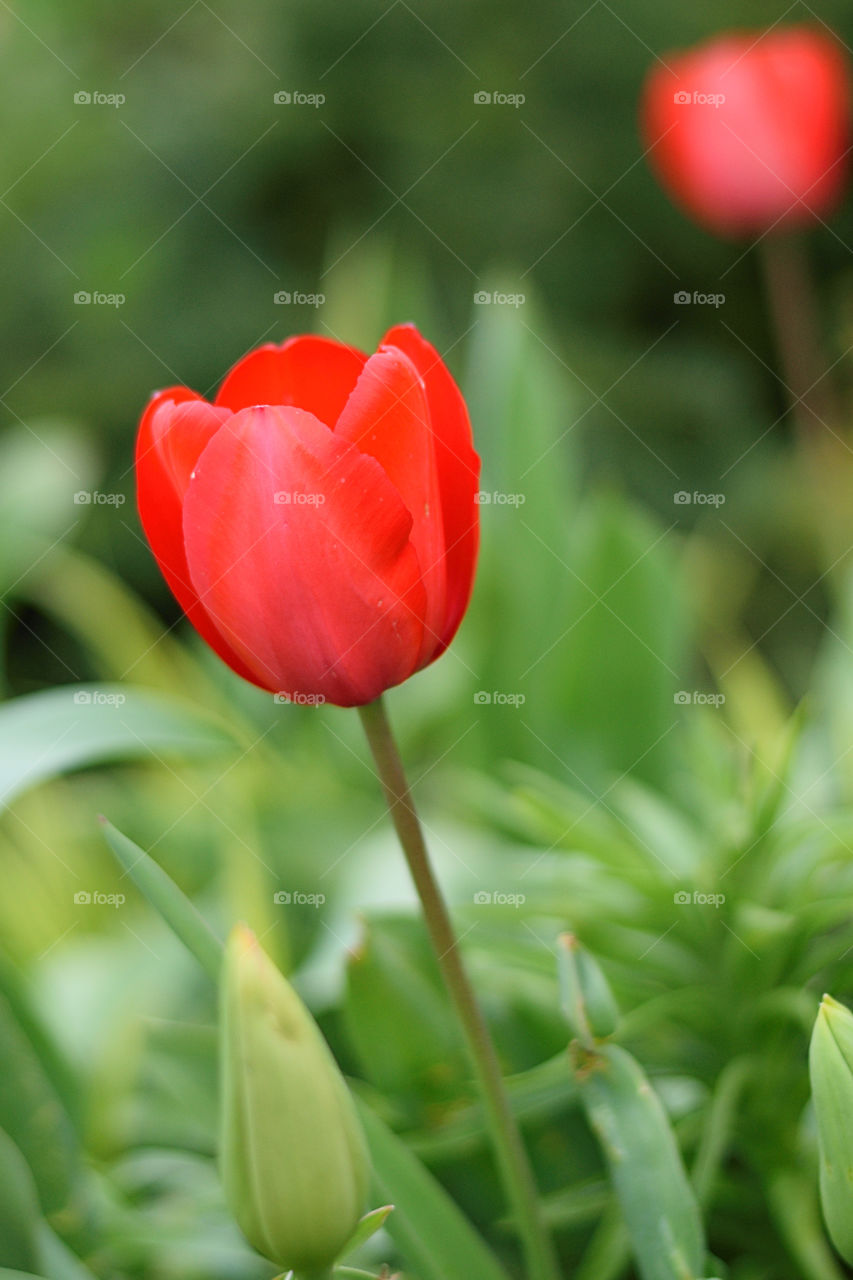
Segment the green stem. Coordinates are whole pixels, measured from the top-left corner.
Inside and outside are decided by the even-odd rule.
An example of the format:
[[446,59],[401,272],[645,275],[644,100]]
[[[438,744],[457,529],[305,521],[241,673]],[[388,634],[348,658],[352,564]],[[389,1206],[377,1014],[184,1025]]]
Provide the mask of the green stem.
[[798,426],[807,438],[828,427],[837,430],[840,418],[828,362],[823,349],[818,303],[810,264],[801,238],[786,234],[769,234],[760,241],[758,248],[782,373],[791,401]]
[[497,1055],[483,1015],[462,962],[457,941],[443,895],[435,877],[404,769],[381,698],[359,710],[388,807],[422,906],[432,945],[461,1026],[481,1095],[503,1184],[524,1249],[530,1280],[559,1280],[559,1271],[552,1243],[543,1222],[532,1170],[506,1092]]

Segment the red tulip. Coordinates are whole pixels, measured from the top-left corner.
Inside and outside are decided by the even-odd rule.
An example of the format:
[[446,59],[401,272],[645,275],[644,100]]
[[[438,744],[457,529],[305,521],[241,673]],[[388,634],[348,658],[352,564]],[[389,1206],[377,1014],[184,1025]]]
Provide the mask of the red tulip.
[[197,631],[238,674],[261,687],[297,700],[328,701],[342,706],[363,705],[435,660],[451,642],[469,602],[477,553],[479,463],[463,398],[437,351],[411,325],[391,329],[373,357],[326,338],[303,336],[253,351],[230,371],[212,404],[182,386],[161,391],[148,404],[140,423],[136,457],[139,509],[144,530],[166,581]]
[[647,77],[642,99],[642,128],[651,164],[671,198],[699,223],[721,236],[746,236],[813,222],[829,214],[840,198],[846,179],[846,155],[849,145],[850,82],[847,62],[839,44],[826,33],[805,26],[724,34],[686,52],[668,56]]

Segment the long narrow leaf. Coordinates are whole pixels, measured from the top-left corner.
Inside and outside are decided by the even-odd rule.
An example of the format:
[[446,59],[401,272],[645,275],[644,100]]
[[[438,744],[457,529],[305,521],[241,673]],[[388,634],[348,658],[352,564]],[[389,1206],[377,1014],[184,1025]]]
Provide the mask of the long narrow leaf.
[[507,1280],[507,1275],[494,1255],[444,1190],[406,1146],[365,1104],[359,1101],[359,1111],[368,1141],[373,1168],[374,1193],[396,1206],[385,1227],[414,1272],[424,1280]]
[[190,705],[183,706],[148,689],[124,685],[68,685],[13,699],[0,707],[0,804],[7,805],[21,792],[38,783],[85,766],[117,760],[156,758],[163,752],[197,756],[211,755],[234,742],[218,723],[202,715]]
[[190,900],[159,865],[137,845],[103,818],[101,820],[106,840],[119,862],[146,898],[176,935],[196,958],[214,981],[218,981],[223,949],[221,942]]

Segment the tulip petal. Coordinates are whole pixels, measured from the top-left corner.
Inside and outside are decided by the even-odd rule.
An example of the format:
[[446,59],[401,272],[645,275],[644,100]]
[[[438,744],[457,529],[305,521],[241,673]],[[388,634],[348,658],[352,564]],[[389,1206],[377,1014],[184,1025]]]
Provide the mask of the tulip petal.
[[367,357],[357,349],[323,337],[305,335],[292,338],[281,345],[265,344],[236,363],[225,379],[213,403],[235,411],[261,404],[294,406],[306,410],[330,427],[335,424],[361,372]]
[[476,499],[479,487],[480,461],[474,449],[470,422],[464,399],[436,349],[424,339],[412,324],[393,327],[384,337],[380,348],[395,347],[408,356],[420,374],[426,394],[435,441],[436,460],[444,528],[446,589],[445,617],[435,658],[450,643],[463,617],[471,595],[479,543],[479,510]]
[[195,628],[206,642],[243,678],[253,679],[247,668],[223,639],[199,602],[191,581],[183,543],[182,503],[192,470],[202,450],[229,415],[227,411],[216,409],[187,388],[175,387],[159,393],[150,400],[141,420],[136,447],[137,496],[140,518],[148,542],[170,589]]
[[262,686],[295,698],[310,696],[345,706],[363,704],[413,674],[422,642],[425,599],[416,552],[409,539],[413,520],[380,464],[334,434],[313,415],[296,408],[260,406],[237,412],[210,441],[199,459],[184,502],[184,539],[194,588],[221,632]]
[[446,608],[446,575],[444,535],[434,436],[424,387],[413,363],[397,348],[387,348],[369,358],[335,428],[335,435],[352,443],[379,462],[401,496],[413,519],[410,539],[418,555],[426,597],[423,643],[417,666],[425,665],[441,645]]

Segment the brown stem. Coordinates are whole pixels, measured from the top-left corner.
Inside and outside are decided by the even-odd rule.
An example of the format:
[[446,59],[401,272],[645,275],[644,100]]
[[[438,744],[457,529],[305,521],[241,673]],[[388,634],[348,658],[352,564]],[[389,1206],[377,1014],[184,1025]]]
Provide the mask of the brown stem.
[[553,1246],[542,1219],[535,1182],[519,1130],[509,1104],[497,1055],[486,1023],[463,964],[446,904],[432,868],[423,834],[400,757],[381,698],[359,710],[393,822],[419,896],[433,948],[461,1026],[478,1083],[503,1183],[524,1246],[530,1280],[559,1280],[559,1272]]
[[800,429],[807,438],[827,428],[837,429],[840,421],[839,410],[828,371],[829,363],[823,351],[818,305],[810,263],[802,239],[790,234],[769,234],[761,240],[758,247],[783,376]]

